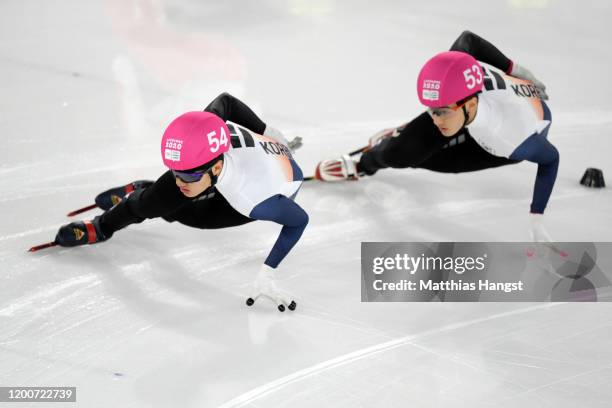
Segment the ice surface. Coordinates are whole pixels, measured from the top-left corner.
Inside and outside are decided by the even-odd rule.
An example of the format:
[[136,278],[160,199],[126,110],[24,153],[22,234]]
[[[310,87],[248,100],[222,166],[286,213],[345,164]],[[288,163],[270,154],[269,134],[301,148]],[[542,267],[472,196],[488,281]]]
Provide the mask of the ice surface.
[[611,190],[594,191],[577,184],[586,167],[599,167],[610,178],[611,85],[611,3],[552,0],[397,2],[302,0],[201,2],[193,0],[7,1],[0,2],[0,129],[3,135],[0,192],[0,386],[77,386],[78,407],[445,407],[608,407],[612,398],[611,307],[607,304],[360,304],[359,254],[360,241],[521,241],[527,239],[527,214],[536,166],[528,163],[471,174],[449,175],[410,170],[387,170],[367,180],[339,185],[307,184],[297,199],[308,210],[312,221],[298,245],[282,265],[282,285],[296,295],[298,311],[280,315],[271,304],[243,305],[248,286],[277,235],[277,227],[263,222],[221,231],[202,231],[157,221],[134,225],[100,246],[26,253],[27,247],[50,240],[70,209],[90,203],[99,191],[134,179],[155,178],[163,171],[157,146],[167,121],[186,110],[202,109],[220,91],[229,91],[252,106],[265,121],[305,140],[296,157],[308,175],[319,160],[362,146],[375,131],[407,121],[420,111],[414,88],[418,68],[431,54],[446,49],[464,28],[482,35],[536,74],[548,86],[554,122],[549,136],[562,154],[559,175],[546,217],[549,231],[558,241],[611,241]]

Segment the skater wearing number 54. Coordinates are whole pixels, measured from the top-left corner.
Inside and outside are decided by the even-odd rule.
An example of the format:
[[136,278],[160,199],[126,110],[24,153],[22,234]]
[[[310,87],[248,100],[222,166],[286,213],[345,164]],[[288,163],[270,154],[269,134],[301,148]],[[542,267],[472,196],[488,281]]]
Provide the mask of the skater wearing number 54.
[[[279,311],[294,310],[297,303],[287,294],[278,288],[275,275],[278,266],[299,240],[309,220],[307,213],[294,201],[303,180],[301,169],[294,160],[292,151],[300,146],[299,137],[288,143],[281,132],[267,125],[241,101],[224,92],[203,111],[188,112],[178,117],[167,126],[161,141],[161,153],[164,164],[169,170],[155,181],[141,180],[103,192],[96,199],[96,206],[106,211],[90,221],[78,221],[62,226],[53,242],[39,247],[58,245],[69,247],[101,242],[110,239],[113,234],[129,225],[160,217],[169,222],[176,222],[200,229],[218,229],[242,225],[255,220],[272,221],[282,226],[279,236],[262,265],[246,303],[251,307],[259,297],[265,297],[275,302]],[[202,245],[214,245],[213,236],[202,239]]]

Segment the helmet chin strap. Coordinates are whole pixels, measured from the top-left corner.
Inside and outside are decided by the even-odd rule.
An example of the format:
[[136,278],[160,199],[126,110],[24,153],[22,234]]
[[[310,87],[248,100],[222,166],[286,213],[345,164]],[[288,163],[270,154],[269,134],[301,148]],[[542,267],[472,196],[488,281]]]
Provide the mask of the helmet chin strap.
[[[469,115],[467,109],[467,103],[462,106],[462,110],[464,115],[464,121],[462,127],[462,129],[466,127],[468,124],[469,119]],[[475,94],[477,95],[472,96],[476,98],[476,101],[478,101],[478,94]]]
[[466,107],[466,105],[462,106],[462,108],[464,116],[464,121],[462,127],[463,130],[467,125],[467,124],[469,117]]
[[208,174],[211,180],[211,185],[202,193],[206,193],[206,194],[210,193],[216,184],[218,180],[218,175],[213,174],[213,169],[217,162],[222,161],[220,158],[215,164],[206,171],[206,174]]
[[456,133],[449,137],[454,137],[464,132],[462,131],[466,128],[468,120],[469,120],[469,116],[466,108],[464,104],[461,109],[462,109],[464,116],[463,124],[462,125]]
[[215,175],[213,172],[213,168],[212,168],[207,171],[211,180],[211,186],[209,187],[215,187],[213,186],[217,183],[218,177],[218,175]]

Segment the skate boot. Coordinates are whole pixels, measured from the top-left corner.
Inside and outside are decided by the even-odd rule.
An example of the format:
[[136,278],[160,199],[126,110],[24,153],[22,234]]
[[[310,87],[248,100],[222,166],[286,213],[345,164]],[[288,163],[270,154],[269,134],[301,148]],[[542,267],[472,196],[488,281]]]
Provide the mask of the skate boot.
[[145,180],[138,180],[124,186],[112,188],[97,195],[95,199],[95,202],[98,207],[106,211],[123,200],[127,195],[136,190],[145,188],[153,184],[153,181]]
[[67,224],[59,228],[55,240],[58,245],[66,247],[80,246],[81,245],[98,243],[106,240],[111,237],[104,234],[100,225],[100,216],[96,216],[92,221],[78,221]]
[[359,176],[357,169],[356,162],[352,159],[350,155],[346,154],[336,159],[324,160],[318,164],[315,174],[315,179],[322,181],[332,182],[348,180],[358,180]]

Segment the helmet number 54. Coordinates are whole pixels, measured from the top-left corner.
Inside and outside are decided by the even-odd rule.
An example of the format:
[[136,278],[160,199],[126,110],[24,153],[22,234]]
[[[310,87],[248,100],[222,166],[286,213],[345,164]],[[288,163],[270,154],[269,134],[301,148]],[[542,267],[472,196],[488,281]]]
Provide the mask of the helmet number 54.
[[[477,65],[473,65],[472,67],[467,69],[463,72],[465,78],[467,89],[473,89],[477,84],[481,84],[483,80],[483,76],[481,71]],[[474,73],[476,76],[475,78]]]
[[228,139],[225,131],[222,127],[220,130],[220,136],[221,137],[217,138],[217,132],[213,131],[207,134],[210,152],[214,153],[219,150],[220,145],[226,146],[228,142]]

